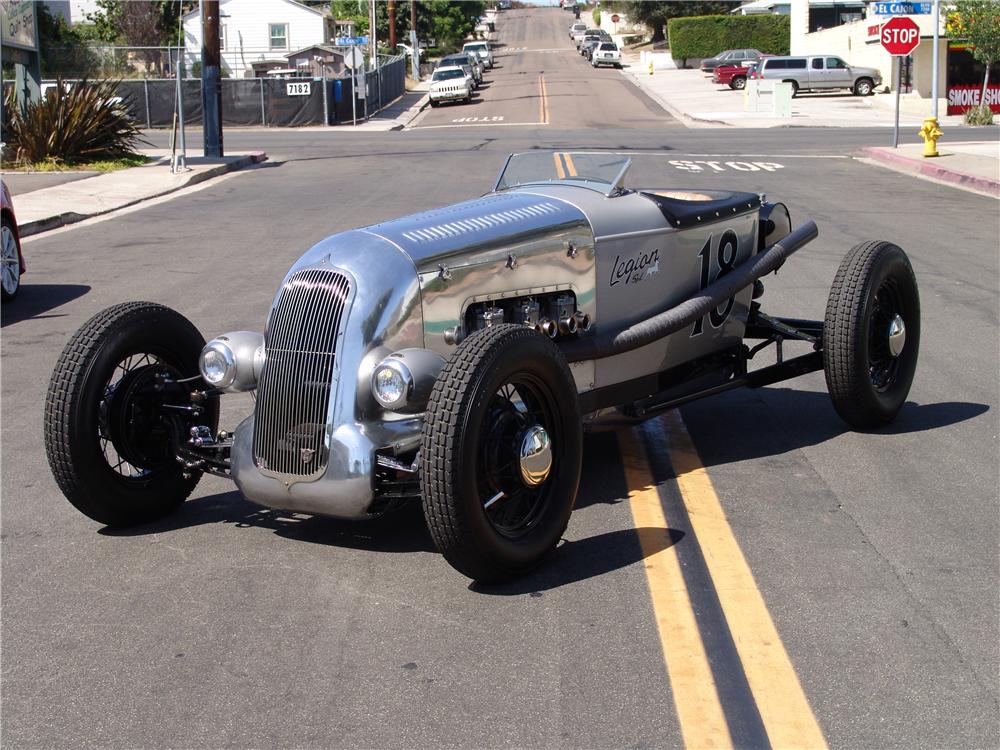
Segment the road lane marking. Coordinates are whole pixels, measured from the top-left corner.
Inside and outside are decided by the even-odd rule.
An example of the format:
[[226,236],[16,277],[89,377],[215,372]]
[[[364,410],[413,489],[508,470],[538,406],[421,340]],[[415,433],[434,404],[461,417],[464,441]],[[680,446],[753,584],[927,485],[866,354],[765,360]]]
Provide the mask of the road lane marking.
[[565,153],[564,156],[567,167],[567,174],[570,176],[577,176],[578,174],[573,161],[571,153]]
[[775,748],[826,748],[825,740],[750,569],[728,522],[724,510],[678,411],[673,409],[655,425],[666,430],[666,439],[677,483],[695,535],[701,548],[720,603],[771,745]]
[[540,106],[539,123],[547,125],[549,121],[548,117],[547,94],[544,76],[540,74],[539,77],[540,101]]
[[566,178],[566,172],[563,166],[562,155],[560,152],[554,152],[553,157],[555,164],[556,173],[559,180]]
[[642,550],[646,575],[664,660],[685,748],[726,748],[734,746],[712,672],[660,499],[642,448],[632,430],[621,430],[618,436],[634,523]]
[[716,172],[724,172],[728,170],[748,172],[763,171],[772,172],[784,168],[784,165],[776,162],[769,162],[757,161],[753,162],[745,161],[729,161],[723,162],[715,160],[669,160],[669,164],[679,170],[693,172],[704,172],[704,167],[709,167]]

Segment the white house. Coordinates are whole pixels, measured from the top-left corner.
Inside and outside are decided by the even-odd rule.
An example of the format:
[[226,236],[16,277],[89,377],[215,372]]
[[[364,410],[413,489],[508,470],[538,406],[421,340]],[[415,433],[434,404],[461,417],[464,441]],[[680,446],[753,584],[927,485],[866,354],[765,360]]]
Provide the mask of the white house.
[[102,11],[96,0],[46,0],[45,4],[53,16],[62,18],[67,24],[72,25],[79,23],[88,23],[88,14],[96,14]]
[[[252,77],[255,69],[259,71],[287,65],[286,56],[297,50],[329,42],[335,34],[334,21],[328,14],[292,0],[220,0],[220,47],[224,74],[235,78]],[[187,63],[189,67],[201,59],[202,25],[199,9],[195,9],[183,16],[183,24]]]

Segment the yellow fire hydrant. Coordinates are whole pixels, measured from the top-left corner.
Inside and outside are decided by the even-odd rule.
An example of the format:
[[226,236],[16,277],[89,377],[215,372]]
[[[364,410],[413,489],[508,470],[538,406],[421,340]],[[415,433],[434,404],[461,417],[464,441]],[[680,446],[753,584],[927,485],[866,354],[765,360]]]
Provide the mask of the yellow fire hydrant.
[[650,60],[648,68],[649,70],[649,75],[653,76],[654,72],[654,64],[652,60]]
[[944,134],[939,127],[937,121],[934,117],[925,118],[921,129],[917,132],[924,140],[924,144],[923,157],[937,157],[939,154],[936,145],[937,140]]

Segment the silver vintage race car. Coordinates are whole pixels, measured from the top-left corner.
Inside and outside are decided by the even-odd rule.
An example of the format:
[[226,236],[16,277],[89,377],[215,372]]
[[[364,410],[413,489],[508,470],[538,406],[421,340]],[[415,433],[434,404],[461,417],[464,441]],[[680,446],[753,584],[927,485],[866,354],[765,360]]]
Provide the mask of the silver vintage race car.
[[[862,242],[848,252],[836,273],[823,321],[777,318],[762,312],[762,279],[818,234],[810,220],[793,229],[787,208],[754,193],[626,187],[630,159],[612,154],[535,153],[508,157],[493,190],[481,198],[331,236],[302,254],[277,289],[263,332],[234,331],[208,341],[181,315],[156,303],[128,302],[100,312],[74,335],[58,361],[45,402],[45,444],[55,479],[70,502],[92,519],[108,525],[142,524],[178,508],[205,472],[230,477],[249,500],[271,508],[350,519],[369,519],[410,501],[421,501],[434,542],[454,567],[477,581],[513,578],[535,567],[557,544],[572,512],[581,470],[582,432],[589,426],[644,419],[685,402],[738,387],[760,387],[823,368],[834,408],[849,425],[862,430],[891,422],[905,402],[916,366],[920,325],[917,284],[906,253],[887,241]],[[255,391],[254,411],[231,432],[217,430],[221,394]],[[751,360],[771,346],[775,362],[751,368]]]

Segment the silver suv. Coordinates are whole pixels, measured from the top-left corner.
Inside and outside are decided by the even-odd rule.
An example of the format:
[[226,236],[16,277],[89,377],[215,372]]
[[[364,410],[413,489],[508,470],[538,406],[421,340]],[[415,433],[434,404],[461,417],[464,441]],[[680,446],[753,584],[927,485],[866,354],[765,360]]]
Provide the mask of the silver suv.
[[792,83],[793,92],[838,89],[850,89],[855,95],[866,96],[874,93],[875,88],[882,84],[881,72],[874,68],[851,66],[839,57],[830,55],[814,55],[810,56],[789,56],[765,58],[761,60],[753,77],[757,79],[778,80]]

